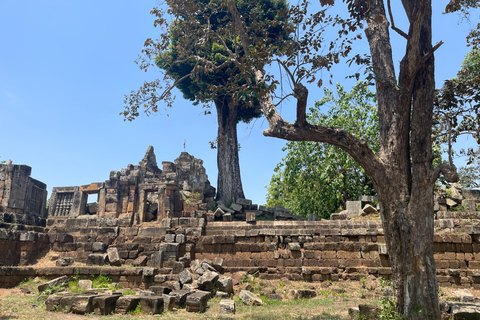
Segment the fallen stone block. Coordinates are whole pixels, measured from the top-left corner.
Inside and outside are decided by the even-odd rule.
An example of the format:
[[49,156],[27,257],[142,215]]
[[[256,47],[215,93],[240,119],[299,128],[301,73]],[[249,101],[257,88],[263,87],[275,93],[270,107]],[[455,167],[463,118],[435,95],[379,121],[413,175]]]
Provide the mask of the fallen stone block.
[[41,292],[45,291],[48,288],[52,288],[57,286],[60,287],[66,286],[68,283],[68,278],[67,276],[63,276],[49,281],[45,283],[38,286],[38,290],[40,294]]
[[149,290],[155,293],[155,295],[161,296],[161,295],[170,293],[172,290],[171,288],[164,286],[151,286],[150,285]]
[[188,296],[186,300],[186,310],[189,312],[203,312],[206,310],[208,299],[209,301],[210,296],[210,292],[204,291],[198,291],[194,293],[189,295]]
[[116,247],[111,247],[107,249],[108,260],[109,260],[110,265],[115,266],[120,266],[121,264],[121,259],[119,255],[119,253]]
[[134,310],[135,310],[140,301],[140,297],[139,296],[131,295],[124,295],[119,298],[116,302],[115,313],[124,314],[125,314]]
[[93,309],[92,302],[95,296],[94,294],[84,294],[76,296],[72,299],[70,310],[73,313],[80,314],[84,314],[93,312]]
[[[146,266],[147,264],[148,259],[147,256],[138,256],[132,263],[133,266]],[[160,262],[160,266],[156,266],[154,267],[161,268],[161,264]],[[153,254],[152,255],[153,257]],[[152,260],[153,262],[153,259]]]
[[199,289],[202,290],[209,291],[215,289],[216,285],[216,283],[219,277],[218,273],[211,271],[206,271],[197,281]]
[[107,264],[108,262],[108,255],[106,254],[97,254],[93,253],[95,254],[90,254],[88,255],[86,264],[89,265],[97,265],[101,266]]
[[56,266],[63,267],[65,267],[73,264],[74,263],[74,259],[70,257],[66,257],[64,258],[60,258],[57,260],[56,261]]
[[145,296],[140,298],[141,311],[147,314],[159,314],[163,312],[164,308],[164,300],[162,296]]
[[174,290],[169,293],[169,295],[175,298],[175,304],[177,308],[181,308],[185,307],[186,300],[188,295],[192,293],[188,290],[184,290],[180,289],[182,290]]
[[233,285],[233,281],[231,277],[226,276],[222,276],[218,278],[217,283],[217,287],[219,291],[225,292],[229,294],[232,294],[234,291]]
[[263,304],[260,298],[253,293],[247,290],[242,290],[239,294],[239,298],[242,300],[245,305],[254,306],[260,306]]
[[288,293],[288,298],[291,299],[308,299],[316,297],[316,293],[315,290],[305,289],[300,290],[290,289]]
[[78,282],[78,286],[80,290],[88,290],[92,289],[92,280],[79,280]]
[[62,297],[62,296],[54,294],[49,296],[48,297],[45,301],[45,305],[46,311],[54,311],[58,310],[59,303]]
[[189,283],[191,283],[193,280],[191,273],[186,269],[179,273],[178,274],[179,282],[183,285]]
[[116,305],[117,300],[122,296],[118,294],[116,295],[109,295],[95,296],[92,302],[93,312],[98,315],[107,315],[112,313],[115,311]]
[[222,299],[219,304],[219,314],[235,314],[236,312],[235,300],[226,299]]

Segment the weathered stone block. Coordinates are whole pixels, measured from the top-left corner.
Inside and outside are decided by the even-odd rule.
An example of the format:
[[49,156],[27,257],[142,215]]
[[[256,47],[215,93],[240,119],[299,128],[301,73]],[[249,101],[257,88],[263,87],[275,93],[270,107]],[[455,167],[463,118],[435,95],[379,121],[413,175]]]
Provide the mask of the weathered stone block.
[[219,314],[235,314],[236,312],[235,300],[226,299],[222,299],[219,304]]
[[247,290],[241,290],[238,297],[242,300],[244,304],[251,306],[255,306],[253,305],[259,306],[263,304],[260,298],[253,293]]
[[191,283],[193,280],[191,273],[190,274],[189,270],[186,269],[178,273],[179,282],[183,285],[189,283]]
[[61,286],[59,287],[66,286],[68,283],[68,278],[65,274],[65,276],[60,277],[49,281],[45,283],[38,286],[38,290],[40,293],[44,291],[48,288],[51,288],[55,286]]
[[208,299],[209,301],[210,296],[210,292],[202,291],[198,291],[194,293],[189,295],[186,300],[186,310],[189,312],[203,312],[206,310]]
[[192,293],[188,290],[174,290],[170,292],[169,295],[175,298],[175,304],[178,308],[182,308],[185,307],[186,300],[188,295]]
[[109,295],[95,296],[92,302],[93,312],[98,315],[105,315],[113,313],[115,310],[117,300],[122,296],[118,294],[114,295]]
[[115,313],[124,314],[125,314],[132,311],[136,309],[137,306],[140,302],[140,298],[139,296],[131,295],[124,295],[119,298],[116,302]]
[[164,300],[162,296],[145,296],[140,298],[141,311],[147,314],[159,314],[163,312],[164,308]]
[[91,295],[83,294],[81,295],[75,296],[72,300],[70,311],[73,313],[80,314],[84,314],[93,312],[93,306],[92,302],[95,296],[96,295]]
[[111,247],[107,249],[108,260],[109,260],[110,265],[115,266],[120,266],[121,264],[121,259],[118,251],[116,247]]
[[88,265],[97,265],[101,266],[106,264],[107,262],[108,264],[108,255],[106,254],[99,254],[95,253],[97,254],[89,254],[86,263]]
[[217,283],[217,287],[219,291],[225,292],[231,294],[233,293],[233,281],[231,277],[226,276],[222,276],[218,278]]

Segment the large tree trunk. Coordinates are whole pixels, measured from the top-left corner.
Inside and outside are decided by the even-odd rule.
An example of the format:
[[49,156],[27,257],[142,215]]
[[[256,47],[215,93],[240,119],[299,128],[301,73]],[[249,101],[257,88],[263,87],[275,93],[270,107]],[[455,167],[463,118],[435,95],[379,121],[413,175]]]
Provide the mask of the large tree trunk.
[[241,180],[238,150],[237,127],[237,118],[236,109],[230,97],[226,96],[215,100],[218,124],[217,149],[217,166],[218,170],[217,189],[217,194],[216,199],[226,202],[240,198],[244,198],[244,194]]

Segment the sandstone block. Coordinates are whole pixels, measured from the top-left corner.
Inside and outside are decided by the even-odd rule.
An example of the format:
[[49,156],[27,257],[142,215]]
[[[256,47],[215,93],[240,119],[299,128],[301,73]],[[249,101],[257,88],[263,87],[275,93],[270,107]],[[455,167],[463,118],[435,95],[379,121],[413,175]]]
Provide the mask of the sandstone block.
[[189,295],[188,296],[186,300],[186,310],[189,312],[203,312],[206,310],[208,299],[209,301],[210,296],[210,292],[202,291],[198,291],[194,293]]
[[118,251],[116,247],[111,247],[107,249],[108,260],[109,260],[110,265],[115,266],[120,266],[121,264],[121,259]]
[[49,281],[45,283],[38,286],[38,290],[40,293],[44,291],[48,288],[51,288],[55,286],[60,286],[60,287],[68,285],[68,278],[65,274],[65,276],[60,277]]
[[144,296],[140,298],[141,311],[147,314],[159,314],[163,312],[164,308],[164,300],[162,296]]
[[243,303],[250,306],[255,306],[253,305],[259,306],[263,304],[260,298],[253,293],[247,290],[243,290],[239,293],[239,297],[243,302]]
[[132,311],[136,309],[137,306],[140,301],[140,297],[133,295],[124,295],[119,298],[116,302],[115,313],[124,314],[125,314]]
[[107,315],[113,313],[115,310],[117,300],[122,296],[118,294],[119,295],[109,295],[95,296],[92,302],[93,312],[98,315]]
[[219,314],[235,314],[236,312],[235,302],[234,300],[226,299],[222,299],[219,304]]
[[204,290],[207,291],[215,289],[216,283],[219,277],[218,273],[211,271],[206,271],[197,281],[200,290]]

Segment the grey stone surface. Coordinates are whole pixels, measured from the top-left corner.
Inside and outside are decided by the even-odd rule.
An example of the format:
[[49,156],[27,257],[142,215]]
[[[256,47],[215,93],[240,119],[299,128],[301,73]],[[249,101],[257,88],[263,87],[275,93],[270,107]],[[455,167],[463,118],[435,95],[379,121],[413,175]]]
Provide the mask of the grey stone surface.
[[360,201],[346,201],[346,210],[347,210],[350,217],[356,217],[362,209],[362,202]]
[[60,277],[49,281],[38,286],[38,290],[40,293],[46,290],[47,288],[51,288],[55,286],[60,286],[60,287],[68,285],[68,278],[65,274],[65,276]]
[[189,295],[188,296],[186,300],[186,310],[189,312],[203,312],[206,310],[208,299],[209,301],[210,296],[210,292],[202,291],[198,291],[194,293]]
[[241,290],[238,296],[243,302],[245,304],[251,306],[260,306],[263,304],[260,298],[253,293],[247,290]]
[[64,258],[60,258],[57,260],[56,261],[56,266],[63,267],[69,266],[73,264],[74,263],[74,259],[70,257],[66,257]]
[[197,281],[200,290],[204,290],[207,291],[215,289],[216,285],[216,281],[217,281],[219,277],[218,273],[211,271],[206,271]]
[[147,314],[159,314],[163,312],[164,310],[164,300],[162,296],[142,296],[144,297],[140,297],[140,304],[142,312],[146,313]]
[[115,247],[109,247],[107,250],[108,259],[111,266],[120,266],[121,264],[121,259],[119,255],[118,249]]
[[93,284],[92,280],[84,279],[78,281],[78,286],[80,290],[88,290],[92,289],[92,284]]
[[179,282],[183,285],[189,283],[191,283],[193,280],[191,273],[190,274],[189,270],[186,269],[179,273],[178,274]]
[[231,294],[234,292],[233,283],[233,281],[231,277],[225,276],[220,276],[217,281],[217,287],[219,291],[225,292]]
[[103,254],[96,253],[92,254],[89,254],[87,258],[86,264],[89,265],[97,265],[101,266],[107,264],[108,262],[108,256],[107,254]]
[[219,314],[235,314],[236,312],[235,300],[226,299],[222,299],[219,304]]
[[107,315],[113,313],[115,310],[117,300],[122,296],[120,295],[103,295],[99,296],[94,297],[92,302],[93,312],[98,315]]
[[178,308],[182,308],[185,307],[186,300],[188,295],[192,293],[188,290],[174,290],[170,292],[169,295],[175,298],[175,304]]
[[134,310],[135,310],[140,301],[140,297],[133,295],[122,295],[116,302],[115,313],[121,314],[125,314]]

